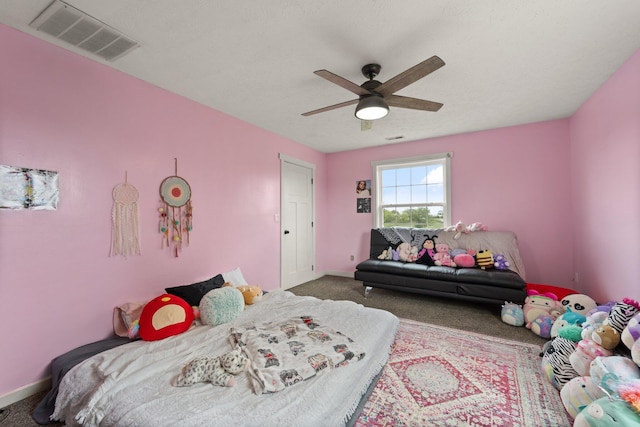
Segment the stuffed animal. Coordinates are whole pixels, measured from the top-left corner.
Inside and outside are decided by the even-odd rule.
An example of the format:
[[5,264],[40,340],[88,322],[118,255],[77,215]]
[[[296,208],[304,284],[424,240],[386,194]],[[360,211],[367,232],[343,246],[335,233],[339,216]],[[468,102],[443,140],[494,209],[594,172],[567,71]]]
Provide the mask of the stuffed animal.
[[551,315],[555,318],[551,313],[551,311],[560,307],[556,297],[553,293],[547,293],[541,294],[534,290],[530,290],[525,300],[525,303],[523,307],[525,326],[529,329],[531,329],[531,325],[534,320],[541,315]]
[[242,285],[235,288],[241,292],[244,299],[245,305],[251,305],[262,300],[263,293],[262,289],[258,286]]
[[522,308],[520,305],[510,302],[506,302],[502,305],[501,316],[501,320],[505,323],[514,326],[523,326],[524,322],[524,316]]
[[618,392],[619,396],[631,406],[636,412],[636,413],[640,414],[640,380],[633,380],[629,381],[623,381],[618,387]]
[[436,247],[436,252],[434,256],[434,261],[435,265],[440,266],[445,266],[456,267],[456,263],[452,260],[449,252],[450,250],[448,245],[444,243],[438,243],[434,246]]
[[435,265],[433,259],[435,255],[435,239],[439,236],[435,235],[431,236],[426,235],[426,237],[422,244],[422,249],[418,253],[418,257],[415,263],[426,265]]
[[460,238],[462,233],[468,233],[467,227],[466,226],[463,222],[459,221],[458,221],[455,225],[447,227],[444,231],[452,231],[456,233],[453,238],[456,240]]
[[590,366],[592,361],[597,357],[607,357],[613,355],[612,351],[608,350],[591,340],[582,340],[577,343],[576,350],[569,356],[569,360],[572,366],[580,375],[585,376],[590,375]]
[[245,370],[249,366],[249,361],[240,348],[216,357],[208,357],[206,356],[198,357],[190,362],[183,368],[176,381],[175,385],[180,387],[192,385],[201,382],[209,382],[214,385],[230,387],[236,385],[235,375]]
[[547,378],[557,390],[561,390],[564,385],[574,378],[580,376],[571,365],[569,361],[569,356],[575,351],[576,343],[561,337],[557,337],[547,343],[542,362],[542,369]]
[[499,270],[508,270],[510,266],[509,262],[503,254],[498,254],[494,256],[494,267]]
[[611,350],[615,348],[619,344],[620,340],[620,335],[617,330],[612,327],[608,325],[603,324],[594,331],[591,338],[592,340],[606,349]]
[[640,368],[629,358],[621,356],[612,356],[608,357],[598,357],[590,364],[590,375],[594,384],[598,385],[605,393],[613,397],[618,396],[618,389],[621,383],[629,381],[640,380]]
[[471,268],[475,266],[475,259],[473,255],[475,255],[475,251],[471,250],[469,251],[459,248],[451,250],[451,256],[455,264],[459,267]]
[[558,331],[558,335],[556,336],[562,337],[571,341],[577,343],[581,340],[581,333],[582,329],[579,325],[571,324],[561,327]]
[[475,222],[468,226],[467,227],[467,232],[484,231],[488,231],[488,226],[485,225],[479,222]]
[[494,265],[494,259],[492,253],[488,248],[483,250],[479,250],[476,255],[476,263],[481,269],[492,268]]
[[561,299],[561,303],[565,310],[571,309],[572,312],[580,314],[586,317],[587,313],[596,307],[596,303],[593,299],[586,295],[582,294],[570,294]]
[[633,345],[631,349],[631,357],[634,362],[638,365],[640,366],[640,340],[637,340]]
[[623,427],[640,426],[640,418],[624,401],[610,398],[606,396],[591,403],[578,414],[574,421],[573,427]]
[[631,319],[623,331],[621,335],[621,340],[626,347],[630,350],[633,346],[635,342],[640,338],[640,313],[636,313]]
[[574,418],[588,405],[598,399],[605,396],[605,394],[598,386],[593,383],[590,376],[580,376],[573,379],[563,386],[560,392],[561,399],[566,411]]
[[610,301],[604,304],[596,305],[596,307],[588,312],[586,316],[588,316],[595,313],[596,312],[604,312],[609,313],[611,309],[616,303],[615,301]]
[[419,250],[417,246],[413,245],[411,246],[410,247],[410,251],[409,255],[406,260],[406,262],[416,262],[418,258]]
[[582,338],[592,340],[592,334],[596,329],[602,325],[604,321],[608,316],[608,312],[598,311],[594,312],[592,311],[590,315],[587,316],[585,321],[582,326],[583,328],[582,334]]
[[605,325],[609,325],[615,329],[620,335],[630,320],[639,310],[640,305],[635,301],[625,297],[622,302],[617,302],[611,309],[607,319],[602,323]]
[[585,316],[579,313],[574,313],[571,308],[567,308],[568,311],[556,318],[551,329],[550,336],[552,339],[558,335],[558,330],[563,327],[571,324],[580,326],[580,328],[586,319]]
[[168,294],[163,294],[148,302],[144,307],[140,315],[138,334],[141,339],[147,341],[161,340],[170,336],[181,334],[191,327],[194,319],[193,308],[183,299],[174,295]]
[[405,262],[409,259],[411,252],[411,246],[408,242],[403,242],[398,245],[398,246],[394,252],[393,256],[393,260],[396,261],[400,260]]
[[393,258],[393,254],[394,252],[392,247],[390,245],[387,249],[383,250],[383,251],[377,258],[381,260],[392,260]]
[[541,314],[535,319],[531,323],[529,327],[534,334],[546,339],[550,338],[550,334],[555,318],[548,314]]

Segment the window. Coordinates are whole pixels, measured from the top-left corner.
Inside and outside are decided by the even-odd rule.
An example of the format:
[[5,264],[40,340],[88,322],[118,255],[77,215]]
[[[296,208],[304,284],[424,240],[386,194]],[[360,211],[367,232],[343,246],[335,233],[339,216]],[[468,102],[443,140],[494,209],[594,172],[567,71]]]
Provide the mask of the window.
[[448,226],[450,222],[450,159],[453,153],[444,153],[427,156],[372,162],[375,194],[374,227],[392,227],[439,228]]

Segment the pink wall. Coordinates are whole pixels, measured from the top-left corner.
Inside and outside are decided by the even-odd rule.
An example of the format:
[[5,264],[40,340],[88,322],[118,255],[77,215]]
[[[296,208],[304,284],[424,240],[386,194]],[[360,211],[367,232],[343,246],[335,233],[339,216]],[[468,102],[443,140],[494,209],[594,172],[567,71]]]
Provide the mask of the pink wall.
[[[357,262],[368,257],[369,231],[373,223],[373,214],[356,213],[354,187],[356,180],[372,178],[371,161],[452,151],[454,156],[451,163],[452,187],[452,222],[460,220],[468,224],[478,221],[487,225],[494,230],[512,230],[518,235],[520,249],[525,263],[527,281],[534,283],[546,283],[562,286],[571,286],[572,274],[571,220],[566,214],[570,209],[568,120],[561,120],[522,126],[512,127],[333,154],[328,156],[328,191],[331,196],[329,211],[329,230],[332,242],[338,242],[327,255],[327,264],[340,271],[353,271]],[[355,254],[355,262],[350,261],[350,254]]]
[[574,202],[574,253],[576,269],[579,273],[579,283],[582,291],[603,301],[630,297],[640,301],[639,282],[640,275],[640,224],[638,217],[640,206],[640,51],[638,51],[575,113],[570,122],[572,183],[571,192]]
[[[50,359],[79,345],[106,337],[111,331],[111,310],[115,305],[128,301],[147,300],[163,292],[165,287],[192,283],[240,266],[247,280],[268,290],[280,287],[279,225],[273,218],[280,210],[280,169],[279,152],[316,164],[316,228],[319,252],[324,246],[326,187],[326,155],[212,110],[7,27],[0,25],[0,126],[0,164],[55,170],[59,172],[60,202],[57,211],[0,211],[0,331],[4,344],[0,348],[0,395],[45,377]],[[161,248],[158,230],[159,184],[174,172],[174,157],[178,158],[178,174],[190,183],[194,208],[194,226],[189,245],[177,259]],[[142,256],[110,258],[112,188],[123,181],[127,170],[129,182],[139,190]]]
[[[239,266],[249,282],[274,290],[279,284],[279,226],[272,218],[279,210],[279,152],[316,164],[316,271],[353,272],[356,262],[366,257],[372,214],[356,214],[353,185],[357,179],[371,178],[371,161],[452,150],[453,220],[480,221],[494,228],[516,231],[530,281],[573,287],[573,271],[580,271],[580,285],[599,298],[615,299],[632,294],[631,280],[638,277],[638,266],[632,262],[620,263],[615,255],[602,258],[600,247],[614,248],[609,251],[638,256],[638,227],[631,217],[638,212],[638,103],[638,54],[571,119],[556,121],[326,155],[172,94],[4,26],[0,25],[0,114],[0,163],[59,171],[61,201],[57,211],[0,211],[0,332],[6,345],[0,346],[0,396],[47,376],[50,359],[79,345],[102,338],[111,332],[111,307],[126,301],[146,300],[160,293],[164,287],[190,283]],[[193,187],[194,225],[190,246],[177,259],[161,248],[157,228],[158,188],[161,181],[174,172],[174,157],[179,158],[178,173]],[[125,171],[140,193],[142,257],[108,258],[111,227],[112,188],[123,181]],[[631,224],[617,234],[603,224]]]

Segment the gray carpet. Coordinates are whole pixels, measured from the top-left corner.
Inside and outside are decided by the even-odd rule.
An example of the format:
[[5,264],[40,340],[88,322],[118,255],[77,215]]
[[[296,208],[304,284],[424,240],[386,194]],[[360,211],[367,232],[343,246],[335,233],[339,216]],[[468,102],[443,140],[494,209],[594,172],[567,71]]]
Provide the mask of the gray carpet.
[[523,327],[514,327],[501,322],[501,305],[481,304],[381,289],[373,289],[365,299],[362,283],[351,278],[332,276],[325,276],[319,279],[291,288],[290,291],[297,295],[313,296],[321,299],[350,300],[365,306],[387,310],[399,317],[478,333],[542,346],[547,341]]
[[[373,289],[367,298],[364,297],[364,289],[361,282],[349,278],[333,276],[325,276],[290,289],[294,294],[302,296],[313,296],[321,299],[350,300],[365,306],[387,310],[399,317],[504,338],[543,346],[546,341],[523,327],[513,327],[502,322],[500,318],[501,306],[473,303],[380,289]],[[0,426],[23,427],[39,426],[31,417],[31,412],[47,392],[43,392],[3,408],[0,414]],[[56,423],[51,426],[61,426],[65,424]]]

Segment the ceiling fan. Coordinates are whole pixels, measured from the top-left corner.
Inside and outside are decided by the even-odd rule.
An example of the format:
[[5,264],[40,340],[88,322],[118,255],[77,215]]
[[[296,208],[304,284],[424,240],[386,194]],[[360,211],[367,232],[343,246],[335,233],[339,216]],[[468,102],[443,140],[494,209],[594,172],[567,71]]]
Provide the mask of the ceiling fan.
[[444,105],[442,103],[396,95],[394,93],[435,71],[446,64],[436,55],[401,73],[384,83],[374,80],[381,70],[381,66],[377,64],[366,64],[361,71],[369,80],[361,85],[356,84],[327,70],[318,70],[313,73],[356,94],[360,98],[303,113],[304,117],[351,105],[357,104],[355,116],[363,121],[362,126],[363,130],[370,128],[370,121],[384,117],[388,114],[390,106],[395,107],[436,112]]

